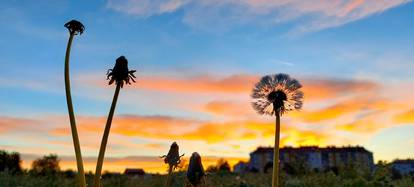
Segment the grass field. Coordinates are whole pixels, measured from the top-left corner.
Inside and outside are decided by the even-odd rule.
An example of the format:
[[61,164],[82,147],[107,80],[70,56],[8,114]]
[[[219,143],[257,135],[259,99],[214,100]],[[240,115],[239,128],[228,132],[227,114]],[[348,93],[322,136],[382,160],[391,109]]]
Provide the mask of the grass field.
[[[316,173],[299,176],[291,176],[281,175],[281,186],[290,187],[392,187],[414,187],[413,177],[408,176],[402,177],[398,179],[394,179],[390,176],[378,174],[373,176],[337,175],[331,173]],[[46,176],[36,176],[28,174],[24,174],[12,175],[4,172],[0,174],[0,186],[3,187],[68,187],[76,186],[76,178],[73,176],[68,176],[63,174]],[[241,175],[233,173],[217,172],[219,173],[209,174],[206,178],[206,183],[202,186],[211,187],[266,187],[271,186],[271,174],[265,174],[250,173]],[[164,187],[165,175],[149,175],[139,178],[130,178],[123,175],[113,175],[111,176],[104,176],[103,183],[103,187],[139,187],[143,186],[154,187]],[[179,172],[174,175],[173,185],[178,187],[187,186],[184,172]],[[88,174],[88,186],[92,186],[92,176]]]

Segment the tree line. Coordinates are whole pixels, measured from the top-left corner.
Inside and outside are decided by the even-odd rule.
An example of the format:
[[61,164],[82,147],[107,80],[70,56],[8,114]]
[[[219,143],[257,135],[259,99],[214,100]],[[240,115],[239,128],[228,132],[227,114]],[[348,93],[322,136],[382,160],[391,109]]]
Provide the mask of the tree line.
[[60,168],[59,164],[60,160],[57,155],[54,154],[46,155],[33,161],[29,170],[24,170],[22,167],[22,162],[20,154],[17,152],[8,152],[4,150],[0,150],[0,172],[6,172],[14,174],[17,174],[25,172],[38,175],[51,175],[59,173],[61,171]]

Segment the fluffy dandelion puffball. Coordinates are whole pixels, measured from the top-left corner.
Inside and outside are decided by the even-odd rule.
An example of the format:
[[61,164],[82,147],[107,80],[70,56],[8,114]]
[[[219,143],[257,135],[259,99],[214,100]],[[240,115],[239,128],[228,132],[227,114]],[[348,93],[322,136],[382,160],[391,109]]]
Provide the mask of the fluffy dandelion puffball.
[[81,34],[83,33],[85,28],[84,29],[84,25],[80,22],[76,20],[72,20],[68,22],[64,25],[68,30],[69,30],[70,34],[75,34],[73,35]]
[[116,59],[116,61],[115,65],[113,69],[109,69],[107,75],[107,79],[111,81],[109,81],[109,85],[110,85],[115,82],[117,85],[120,84],[121,88],[123,87],[124,83],[129,84],[131,79],[134,83],[135,82],[134,78],[136,78],[134,74],[137,71],[135,70],[129,70],[128,67],[128,63],[127,59],[123,56],[120,56],[120,57]]
[[301,108],[303,104],[303,92],[299,90],[302,86],[297,80],[292,78],[286,74],[275,74],[273,75],[267,75],[261,78],[261,80],[255,85],[251,96],[253,99],[252,107],[260,114],[265,115],[274,115],[277,113],[282,114],[288,111],[296,110]]

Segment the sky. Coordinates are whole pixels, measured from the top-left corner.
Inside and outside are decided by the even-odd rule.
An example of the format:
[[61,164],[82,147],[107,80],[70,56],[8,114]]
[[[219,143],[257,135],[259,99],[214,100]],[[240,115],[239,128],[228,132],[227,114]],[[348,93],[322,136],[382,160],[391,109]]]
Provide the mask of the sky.
[[391,161],[397,158],[414,158],[414,140],[414,76],[414,36],[414,3],[408,0],[320,0],[310,1],[288,0],[279,1],[265,0],[141,0],[57,1],[11,0],[0,2],[0,20],[3,24],[0,30],[0,149],[20,152],[24,160],[23,165],[30,168],[30,161],[45,154],[54,153],[62,157],[61,168],[76,168],[64,90],[64,57],[69,33],[63,26],[70,19],[77,19],[85,25],[85,33],[74,38],[71,54],[70,70],[74,107],[86,169],[93,170],[115,86],[106,81],[106,71],[113,67],[116,58],[123,55],[128,59],[130,69],[137,69],[137,82],[122,89],[118,101],[107,149],[104,170],[121,171],[127,167],[142,167],[148,171],[161,172],[168,168],[156,157],[166,154],[172,142],[176,141],[187,156],[196,151],[210,164],[223,157],[232,163],[248,159],[249,153],[259,146],[273,146],[274,132],[274,117],[257,115],[251,106],[250,94],[255,83],[266,74],[286,73],[303,83],[304,105],[301,110],[288,113],[281,118],[281,146],[349,146],[363,146],[374,153],[374,159]]

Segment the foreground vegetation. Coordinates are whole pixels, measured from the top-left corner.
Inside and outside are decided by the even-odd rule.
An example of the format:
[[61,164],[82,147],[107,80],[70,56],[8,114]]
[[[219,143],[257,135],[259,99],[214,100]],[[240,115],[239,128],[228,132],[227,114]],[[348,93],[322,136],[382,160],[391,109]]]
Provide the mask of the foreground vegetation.
[[[289,187],[414,187],[414,173],[403,175],[397,171],[392,169],[391,164],[384,162],[378,162],[373,172],[363,169],[355,167],[338,168],[327,172],[316,172],[311,170],[298,162],[287,167],[281,169],[280,186]],[[0,150],[0,187],[73,187],[78,185],[77,177],[77,173],[71,170],[61,171],[59,164],[59,158],[55,155],[47,155],[33,161],[31,169],[22,169],[20,155],[17,153],[10,153]],[[272,177],[271,173],[264,174],[248,172],[241,174],[230,172],[230,165],[224,160],[219,160],[216,166],[210,166],[206,168],[207,175],[204,187],[271,187]],[[117,173],[104,173],[102,176],[102,187],[164,187],[167,175],[148,174],[138,177],[129,177],[125,175]],[[188,186],[186,174],[188,166],[183,162],[178,171],[173,173],[171,177],[171,185],[179,187]],[[88,186],[93,186],[93,173],[86,173],[86,182]]]
[[[402,176],[397,179],[392,177],[391,173],[376,173],[371,176],[355,176],[346,174],[340,175],[336,175],[332,172],[326,173],[315,173],[298,176],[289,176],[281,174],[281,186],[292,187],[391,187],[414,187],[413,176]],[[13,174],[6,172],[0,172],[0,187],[15,187],[19,186],[26,187],[59,187],[69,187],[76,186],[77,182],[75,173],[71,172],[62,172],[58,174],[41,176],[30,173]],[[206,184],[202,186],[211,187],[266,187],[271,186],[271,174],[246,173],[241,175],[227,172],[218,172],[209,174],[206,179]],[[102,186],[107,187],[138,187],[142,186],[155,187],[163,187],[166,179],[166,175],[148,175],[141,177],[128,177],[124,175],[116,174],[108,174],[103,176]],[[172,182],[174,186],[188,186],[186,183],[186,177],[184,172],[175,173]],[[93,176],[87,173],[87,180],[88,186],[92,185]]]

